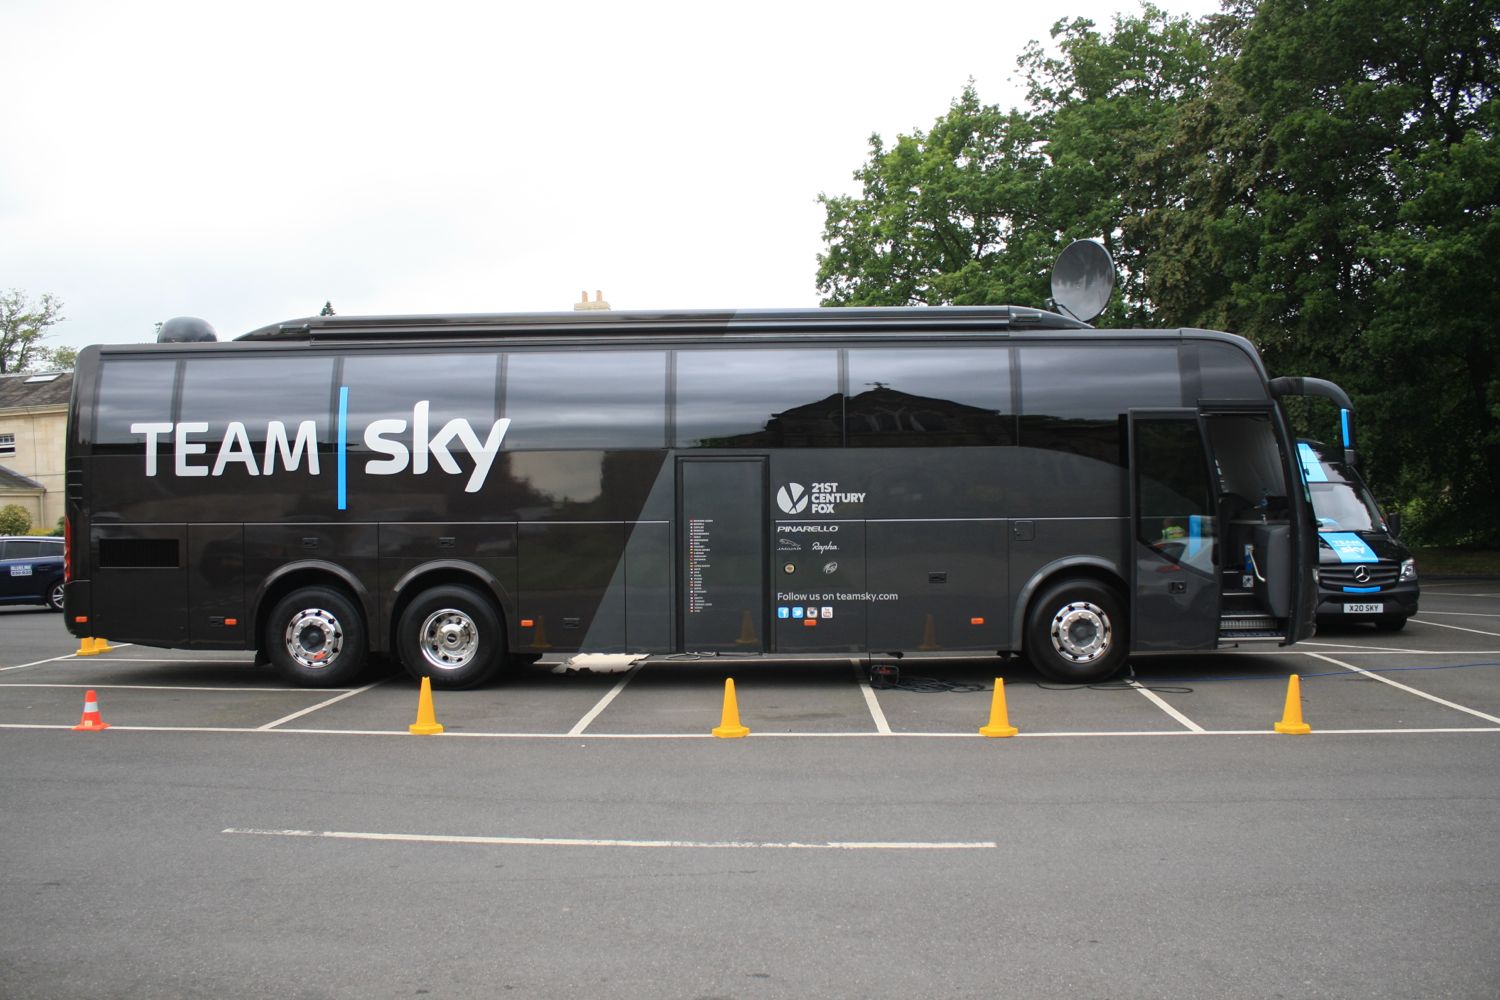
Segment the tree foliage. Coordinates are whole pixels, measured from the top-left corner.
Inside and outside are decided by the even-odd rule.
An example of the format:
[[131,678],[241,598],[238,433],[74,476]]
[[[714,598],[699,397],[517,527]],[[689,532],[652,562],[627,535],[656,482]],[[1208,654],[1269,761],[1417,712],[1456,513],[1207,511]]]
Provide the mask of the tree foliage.
[[1222,12],[1196,21],[1147,5],[1102,31],[1085,18],[1058,21],[1049,48],[1033,42],[1020,60],[1029,106],[1005,112],[982,103],[971,83],[931,129],[887,143],[872,136],[859,197],[821,197],[827,216],[817,278],[826,305],[1043,302],[1051,260],[1072,238],[1101,238],[1119,264],[1121,292],[1099,325],[1200,326],[1238,331],[1258,343],[1273,373],[1331,377],[1355,395],[1373,480],[1406,506],[1412,532],[1423,541],[1500,543],[1493,498],[1500,492],[1500,348],[1493,319],[1500,311],[1500,283],[1491,278],[1500,255],[1500,104],[1500,4],[1493,0],[1226,0]]
[[48,329],[62,320],[62,302],[50,294],[43,293],[34,303],[23,291],[12,289],[0,293],[0,374],[28,371],[39,362],[51,361],[52,355],[39,342],[49,335]]

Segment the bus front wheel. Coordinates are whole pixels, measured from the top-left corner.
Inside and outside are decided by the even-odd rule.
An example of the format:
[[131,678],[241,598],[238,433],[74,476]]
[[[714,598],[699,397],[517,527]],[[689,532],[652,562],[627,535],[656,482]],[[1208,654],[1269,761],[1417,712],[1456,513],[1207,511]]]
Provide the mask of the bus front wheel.
[[283,676],[293,683],[311,687],[333,687],[351,682],[364,667],[367,653],[366,632],[361,614],[354,602],[337,590],[325,587],[307,587],[295,591],[278,601],[265,622],[264,647],[271,662]]
[[492,676],[503,660],[504,638],[498,613],[490,600],[470,587],[456,585],[444,585],[422,592],[405,608],[398,626],[397,646],[404,666],[414,678],[430,677],[434,688],[471,688]]
[[1032,603],[1024,639],[1024,651],[1028,660],[1039,673],[1054,681],[1077,684],[1097,683],[1110,677],[1123,665],[1127,652],[1122,603],[1111,588],[1092,580],[1070,580],[1051,585]]

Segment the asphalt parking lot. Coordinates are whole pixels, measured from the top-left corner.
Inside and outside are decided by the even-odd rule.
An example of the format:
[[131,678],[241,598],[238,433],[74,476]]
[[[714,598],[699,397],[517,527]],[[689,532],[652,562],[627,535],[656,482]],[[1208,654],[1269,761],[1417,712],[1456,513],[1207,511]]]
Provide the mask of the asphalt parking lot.
[[[0,610],[0,852],[7,905],[0,909],[0,996],[415,996],[809,996],[1084,996],[1493,997],[1500,978],[1500,837],[1500,581],[1427,582],[1420,615],[1400,634],[1331,627],[1299,646],[1136,659],[1131,678],[1090,688],[1057,687],[1004,660],[904,659],[895,686],[872,685],[860,660],[774,663],[690,660],[603,665],[539,664],[477,691],[434,693],[440,736],[413,736],[418,687],[403,675],[376,672],[348,690],[293,690],[246,654],[196,654],[125,646],[83,657],[54,613]],[[1291,674],[1299,674],[1307,736],[1278,735]],[[985,739],[994,678],[1002,676],[1012,739]],[[748,739],[716,740],[729,676]],[[95,690],[105,732],[77,733],[86,690]]]

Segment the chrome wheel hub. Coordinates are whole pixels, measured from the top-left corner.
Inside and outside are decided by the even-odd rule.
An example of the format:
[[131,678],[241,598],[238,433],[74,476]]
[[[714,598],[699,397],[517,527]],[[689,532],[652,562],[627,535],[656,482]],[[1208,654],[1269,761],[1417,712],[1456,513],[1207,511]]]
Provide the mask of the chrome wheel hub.
[[1089,602],[1075,602],[1062,607],[1054,616],[1050,630],[1050,638],[1055,651],[1061,656],[1075,663],[1088,663],[1108,653],[1112,640],[1112,631],[1109,618],[1102,608]]
[[284,633],[284,637],[287,653],[291,658],[304,667],[315,669],[327,667],[338,657],[343,645],[343,631],[336,617],[327,610],[313,608],[302,610],[293,615]]
[[442,609],[428,616],[421,628],[418,638],[418,645],[425,661],[436,669],[451,670],[463,667],[476,656],[479,644],[479,631],[472,618],[457,609]]

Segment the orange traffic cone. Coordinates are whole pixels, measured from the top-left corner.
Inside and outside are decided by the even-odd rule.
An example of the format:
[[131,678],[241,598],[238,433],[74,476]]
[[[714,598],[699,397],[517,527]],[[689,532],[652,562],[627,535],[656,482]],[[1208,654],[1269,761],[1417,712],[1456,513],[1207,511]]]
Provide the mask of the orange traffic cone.
[[711,730],[712,735],[719,738],[738,738],[748,736],[751,731],[740,723],[733,678],[726,678],[725,691],[720,726],[716,727]]
[[102,731],[110,726],[102,720],[98,706],[96,692],[90,688],[86,694],[80,723],[71,728],[75,731]]
[[1311,733],[1311,727],[1303,721],[1300,691],[1300,677],[1296,674],[1291,674],[1289,680],[1282,720],[1274,724],[1273,728],[1276,733],[1297,735]]
[[445,731],[445,727],[436,721],[431,690],[430,677],[424,676],[421,681],[417,718],[415,722],[408,727],[409,733],[416,735],[431,735],[440,734]]
[[1009,724],[1003,686],[1003,678],[995,678],[989,724],[979,728],[979,733],[985,737],[1002,738],[1017,735],[1019,729]]

